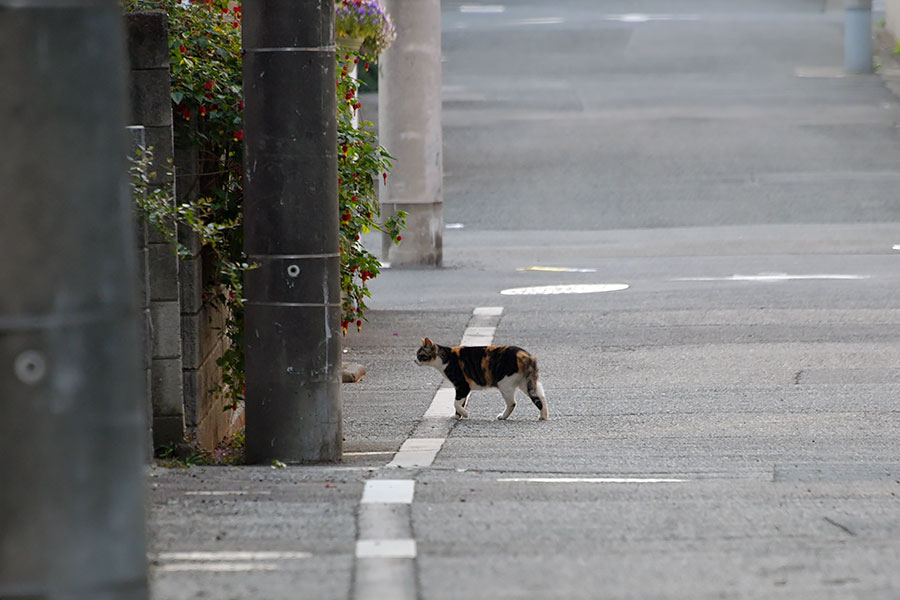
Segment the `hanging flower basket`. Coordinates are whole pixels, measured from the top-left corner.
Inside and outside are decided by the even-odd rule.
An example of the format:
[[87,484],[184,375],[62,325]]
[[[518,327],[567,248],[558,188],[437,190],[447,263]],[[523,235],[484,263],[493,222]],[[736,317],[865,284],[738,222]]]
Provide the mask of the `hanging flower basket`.
[[396,32],[392,22],[390,16],[378,0],[337,0],[335,4],[335,31],[336,41],[339,46],[358,52],[365,56],[376,57],[387,49],[396,37]]

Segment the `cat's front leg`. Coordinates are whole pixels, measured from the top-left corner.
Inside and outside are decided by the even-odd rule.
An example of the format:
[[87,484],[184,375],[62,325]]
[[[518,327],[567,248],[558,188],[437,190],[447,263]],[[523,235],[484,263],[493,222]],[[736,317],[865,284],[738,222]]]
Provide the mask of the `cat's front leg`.
[[461,397],[457,397],[454,403],[456,415],[458,420],[464,418],[468,418],[468,413],[465,408],[468,398],[468,393]]
[[506,409],[496,416],[498,420],[506,420],[512,413],[516,406],[516,400],[515,395],[516,391],[516,387],[508,383],[508,380],[503,380],[498,386],[506,404]]

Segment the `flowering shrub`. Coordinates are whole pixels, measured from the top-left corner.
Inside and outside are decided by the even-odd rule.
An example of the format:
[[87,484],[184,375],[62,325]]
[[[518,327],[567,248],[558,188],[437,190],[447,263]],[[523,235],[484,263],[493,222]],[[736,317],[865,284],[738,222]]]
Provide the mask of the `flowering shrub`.
[[386,50],[396,37],[396,32],[389,15],[378,0],[337,0],[335,8],[335,33],[337,37],[352,38],[364,40],[362,56],[375,57]]
[[241,6],[227,0],[125,0],[125,10],[163,10],[168,14],[171,93],[173,108],[173,131],[176,148],[195,147],[198,157],[194,199],[176,206],[169,200],[143,206],[150,222],[174,243],[181,258],[191,258],[186,248],[177,242],[175,224],[199,238],[205,258],[212,266],[203,297],[204,301],[223,311],[225,318],[224,334],[230,342],[217,362],[222,369],[222,379],[213,391],[226,399],[229,408],[235,408],[243,398],[244,360],[242,340],[243,322],[243,273],[250,268],[243,255],[242,203],[243,199],[242,178],[243,123],[241,39]]
[[[243,254],[242,203],[242,164],[243,134],[241,5],[231,0],[124,0],[125,10],[164,10],[168,13],[175,147],[195,146],[199,155],[197,200],[176,207],[163,201],[155,203],[153,221],[172,239],[174,221],[199,235],[206,252],[211,256],[215,273],[204,299],[223,308],[226,315],[225,334],[231,342],[218,364],[223,368],[223,379],[217,389],[234,409],[243,398],[244,362],[242,338],[243,326],[243,273],[250,268]],[[365,318],[365,298],[370,296],[366,283],[379,273],[380,262],[359,243],[360,235],[376,229],[399,241],[404,214],[379,224],[380,210],[375,191],[376,181],[387,177],[391,156],[377,144],[369,122],[354,129],[351,117],[359,108],[357,80],[349,76],[346,66],[364,56],[359,51],[339,54],[337,90],[342,308],[342,323],[344,330],[352,323],[360,328]],[[348,0],[335,6],[338,15],[344,2],[356,10],[349,34],[368,40],[364,52],[382,51],[396,36],[389,18],[376,0]]]
[[343,50],[344,54],[339,59],[337,89],[338,124],[337,128],[338,146],[339,200],[341,224],[341,254],[342,328],[345,333],[352,323],[359,329],[365,319],[365,298],[371,297],[366,283],[377,275],[381,266],[377,258],[367,251],[360,242],[361,235],[376,229],[386,234],[397,244],[401,239],[400,231],[405,227],[405,213],[401,212],[380,224],[380,207],[376,194],[376,185],[381,180],[387,180],[392,158],[384,148],[377,144],[372,122],[362,122],[358,128],[353,125],[353,116],[361,106],[358,96],[359,81],[349,74],[350,65],[360,63],[361,55],[358,51]]

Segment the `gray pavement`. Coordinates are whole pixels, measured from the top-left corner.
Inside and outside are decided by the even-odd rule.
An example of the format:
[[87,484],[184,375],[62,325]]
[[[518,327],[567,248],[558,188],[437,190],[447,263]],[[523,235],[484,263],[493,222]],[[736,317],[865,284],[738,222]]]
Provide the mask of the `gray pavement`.
[[[387,270],[373,282],[370,325],[346,338],[345,357],[368,367],[364,380],[344,387],[345,460],[336,466],[152,469],[150,537],[154,599],[540,598],[896,598],[900,593],[900,362],[898,358],[900,235],[898,101],[885,84],[900,71],[887,61],[884,75],[842,77],[840,17],[814,1],[565,2],[482,3],[444,2],[445,221],[462,226],[445,231],[444,270]],[[470,330],[475,307],[503,307],[492,340],[524,346],[537,355],[550,406],[550,421],[538,422],[535,408],[522,399],[508,422],[493,418],[504,404],[496,390],[473,393],[469,420],[423,419],[441,383],[437,372],[412,364],[421,336],[454,345]],[[443,441],[428,465],[411,468],[386,467],[411,436]],[[374,480],[414,481],[412,502],[375,505],[360,501]],[[414,558],[365,558],[357,544],[372,537],[413,540]],[[500,292],[531,286],[565,286],[626,283],[621,291],[586,294],[512,295]]]

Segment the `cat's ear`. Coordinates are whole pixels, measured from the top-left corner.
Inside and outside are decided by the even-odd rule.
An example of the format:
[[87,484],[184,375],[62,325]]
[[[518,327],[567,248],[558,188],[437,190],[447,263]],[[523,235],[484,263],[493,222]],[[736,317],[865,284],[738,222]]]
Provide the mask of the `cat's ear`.
[[427,337],[422,340],[423,345],[429,346],[433,345],[433,342]]

